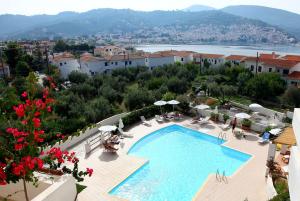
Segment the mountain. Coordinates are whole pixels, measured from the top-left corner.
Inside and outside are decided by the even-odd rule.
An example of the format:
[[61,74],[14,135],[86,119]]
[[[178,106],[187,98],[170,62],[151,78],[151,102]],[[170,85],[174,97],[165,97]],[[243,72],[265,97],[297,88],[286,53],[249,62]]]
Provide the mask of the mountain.
[[97,9],[81,13],[70,12],[66,12],[55,15],[39,15],[33,16],[11,15],[4,15],[0,16],[0,27],[6,27],[0,30],[0,37],[7,39],[16,39],[23,38],[36,39],[54,37],[71,37],[83,35],[105,34],[108,35],[114,34],[123,39],[126,38],[131,40],[140,39],[144,42],[162,42],[185,43],[196,43],[207,42],[239,44],[242,43],[250,44],[255,43],[280,43],[286,44],[294,41],[293,37],[288,33],[275,27],[261,21],[249,19],[215,10],[198,12],[172,11],[154,11],[150,12],[136,11],[128,9]]
[[244,17],[251,19],[261,20],[262,21],[272,25],[277,26],[283,29],[297,37],[298,40],[300,40],[300,15],[295,13],[279,9],[272,8],[260,6],[242,5],[240,6],[231,6],[223,8],[222,11],[239,16]]
[[201,5],[193,5],[188,7],[184,9],[183,10],[183,11],[192,12],[199,12],[204,11],[215,10],[215,8],[209,6]]

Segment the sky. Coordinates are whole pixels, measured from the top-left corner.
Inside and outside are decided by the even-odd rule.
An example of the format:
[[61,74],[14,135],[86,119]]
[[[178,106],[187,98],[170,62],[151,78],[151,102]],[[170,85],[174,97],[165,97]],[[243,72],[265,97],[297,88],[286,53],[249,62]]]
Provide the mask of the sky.
[[217,8],[222,8],[231,5],[259,5],[282,9],[294,12],[300,14],[300,0],[145,0],[77,0],[0,0],[0,14],[22,14],[26,15],[45,14],[56,14],[63,11],[71,11],[82,12],[98,8],[130,8],[130,9],[147,11],[156,10],[171,10],[182,9],[187,7],[191,5],[197,4],[211,6]]

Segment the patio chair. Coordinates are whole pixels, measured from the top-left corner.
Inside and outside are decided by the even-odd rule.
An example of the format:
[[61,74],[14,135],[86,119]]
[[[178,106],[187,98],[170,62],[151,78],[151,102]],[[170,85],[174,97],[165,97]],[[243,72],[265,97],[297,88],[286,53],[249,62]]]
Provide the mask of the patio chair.
[[269,142],[270,140],[270,133],[268,132],[264,132],[263,136],[262,137],[258,142],[261,144],[265,144]]
[[142,122],[142,124],[147,126],[151,126],[151,122],[146,120],[144,116],[140,116],[140,118]]
[[202,125],[210,123],[209,122],[210,117],[206,117],[203,119],[198,121],[199,124]]
[[133,138],[133,135],[132,134],[128,132],[124,132],[122,128],[118,128],[119,133],[120,131],[121,136],[128,138]]
[[221,125],[220,128],[224,131],[228,130],[231,126],[231,120],[227,120],[225,124]]
[[162,123],[164,121],[162,117],[158,115],[155,115],[155,118],[158,123]]
[[104,150],[107,152],[109,152],[116,153],[118,150],[118,148],[115,148],[114,145],[106,142],[102,145],[104,146]]

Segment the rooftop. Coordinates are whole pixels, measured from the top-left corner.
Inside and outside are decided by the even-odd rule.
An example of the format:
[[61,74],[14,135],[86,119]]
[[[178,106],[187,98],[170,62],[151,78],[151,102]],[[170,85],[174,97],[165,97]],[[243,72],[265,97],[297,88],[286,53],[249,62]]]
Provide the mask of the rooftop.
[[227,57],[224,59],[229,60],[240,61],[246,58],[248,56],[242,55],[231,55]]
[[296,71],[292,72],[292,73],[288,75],[288,78],[294,80],[300,80],[300,72]]

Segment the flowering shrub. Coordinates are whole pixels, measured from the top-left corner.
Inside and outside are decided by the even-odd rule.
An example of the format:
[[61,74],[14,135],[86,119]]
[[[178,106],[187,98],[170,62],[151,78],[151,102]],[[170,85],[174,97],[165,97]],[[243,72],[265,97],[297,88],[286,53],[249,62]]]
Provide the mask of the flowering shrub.
[[[19,180],[23,180],[26,199],[28,200],[25,181],[33,182],[35,185],[38,180],[33,173],[37,171],[45,172],[45,169],[54,170],[63,174],[72,174],[77,181],[83,181],[83,176],[92,176],[93,170],[88,168],[84,171],[78,171],[78,165],[79,161],[74,152],[70,153],[66,151],[63,151],[58,148],[54,147],[44,153],[45,148],[49,145],[43,141],[49,135],[43,129],[43,122],[46,121],[46,117],[52,112],[52,106],[56,103],[54,99],[50,97],[50,88],[44,88],[41,97],[36,97],[36,89],[34,86],[35,80],[34,75],[30,75],[29,78],[31,84],[28,91],[23,92],[21,96],[21,103],[13,107],[17,121],[16,125],[7,127],[5,133],[0,133],[0,185],[5,185],[11,182],[18,182]],[[63,135],[59,133],[55,135],[58,141],[63,139]],[[54,89],[55,85],[49,78],[50,86]],[[6,125],[10,125],[9,119]]]

